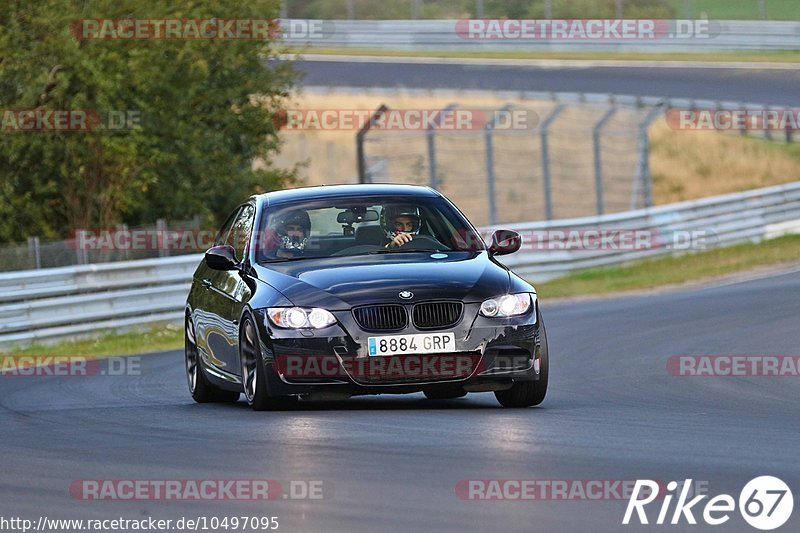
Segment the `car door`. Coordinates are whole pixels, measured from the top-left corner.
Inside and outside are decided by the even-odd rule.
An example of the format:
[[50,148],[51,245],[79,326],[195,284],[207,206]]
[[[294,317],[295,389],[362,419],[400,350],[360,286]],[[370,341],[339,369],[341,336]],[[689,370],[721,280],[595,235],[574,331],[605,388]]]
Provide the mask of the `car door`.
[[[237,367],[231,367],[231,354],[233,350],[230,344],[231,333],[230,328],[231,303],[223,289],[227,279],[227,272],[212,269],[203,261],[198,271],[195,282],[200,284],[197,301],[194,312],[197,325],[196,331],[199,347],[202,351],[206,362],[216,368],[225,372],[234,373]],[[230,215],[220,230],[214,243],[215,246],[225,244],[228,240],[233,226],[242,208],[240,206]]]
[[[228,271],[218,271],[216,276],[212,280],[212,290],[220,300],[220,308],[225,311],[221,318],[226,338],[222,353],[226,371],[239,375],[240,363],[238,351],[239,321],[243,305],[250,299],[251,293],[241,270],[235,269]],[[233,247],[237,261],[241,264],[247,256],[249,243],[253,228],[256,210],[254,203],[247,203],[241,207],[226,238],[225,243]]]

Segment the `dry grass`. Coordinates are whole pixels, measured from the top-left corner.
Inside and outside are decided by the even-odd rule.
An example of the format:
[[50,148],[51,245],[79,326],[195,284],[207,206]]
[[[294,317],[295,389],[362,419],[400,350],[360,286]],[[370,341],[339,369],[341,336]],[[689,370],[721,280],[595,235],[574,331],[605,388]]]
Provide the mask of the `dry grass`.
[[[800,146],[713,132],[672,131],[660,120],[651,129],[651,169],[656,205],[784,183],[800,179]],[[593,173],[591,126],[605,110],[601,106],[569,106],[553,124],[550,140],[555,218],[561,218],[591,214],[594,210]],[[538,136],[530,132],[497,133],[495,137],[496,192],[500,222],[542,219],[543,213],[540,142]],[[456,101],[463,108],[498,109],[509,103],[544,117],[553,109],[553,102],[524,100],[521,95],[467,92],[412,94],[399,88],[389,99],[384,92],[344,93],[333,90],[327,92],[307,91],[296,98],[289,107],[293,109],[321,109],[373,110],[384,103],[395,109],[440,109]],[[484,136],[471,133],[437,134],[437,158],[440,189],[457,203],[476,224],[488,222]],[[284,146],[277,166],[288,168],[299,162],[308,162],[301,172],[301,179],[309,185],[357,182],[355,131],[306,131],[284,131]],[[640,114],[622,109],[605,128],[603,144],[606,212],[615,212],[630,209],[631,183],[636,170],[636,134],[634,126]],[[376,180],[428,184],[427,151],[424,134],[417,132],[375,132],[368,137],[367,154],[386,160],[386,166]]]
[[668,128],[662,121],[651,128],[650,134],[652,151],[650,161],[655,202],[661,204],[752,189],[794,181],[800,179],[800,145],[771,142],[757,138],[749,138],[715,132],[674,131]]

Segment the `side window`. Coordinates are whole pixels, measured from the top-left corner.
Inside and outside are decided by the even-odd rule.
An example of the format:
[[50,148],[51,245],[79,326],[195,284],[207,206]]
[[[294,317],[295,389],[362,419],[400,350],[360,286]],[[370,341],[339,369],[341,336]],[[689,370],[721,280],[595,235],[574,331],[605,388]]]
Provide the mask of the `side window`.
[[214,246],[222,245],[222,244],[226,243],[228,235],[235,219],[241,208],[238,206],[228,218],[219,231],[215,239]]
[[251,204],[245,204],[242,208],[235,220],[225,242],[233,247],[236,252],[236,257],[240,262],[244,259],[251,234],[255,215],[255,207]]

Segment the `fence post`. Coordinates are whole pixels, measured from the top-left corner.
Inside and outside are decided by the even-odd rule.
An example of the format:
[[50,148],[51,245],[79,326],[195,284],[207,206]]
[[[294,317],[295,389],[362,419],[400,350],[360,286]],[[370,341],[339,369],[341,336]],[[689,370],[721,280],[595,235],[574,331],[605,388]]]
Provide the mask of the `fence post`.
[[168,256],[165,244],[166,238],[166,222],[164,218],[159,218],[156,222],[156,230],[158,246],[158,253],[159,257],[164,257]]
[[649,152],[650,148],[648,131],[654,120],[665,112],[665,102],[661,101],[660,103],[650,110],[639,125],[639,146],[637,164],[637,170],[633,189],[632,190],[630,210],[633,210],[637,208],[638,187],[641,186],[642,190],[645,208],[653,206],[652,191],[652,185],[649,164]]
[[83,264],[81,247],[83,246],[85,232],[86,230],[81,229],[74,232],[74,248],[76,255],[75,264],[79,265]]
[[[484,127],[486,158],[487,184],[487,190],[489,205],[489,225],[497,224],[496,199],[495,180],[496,180],[494,164],[493,135],[493,129],[498,115],[497,111],[494,116]],[[513,107],[509,104],[500,109],[499,113],[507,112]]]
[[623,0],[615,0],[615,15],[617,19],[622,19],[623,17]]
[[761,20],[767,20],[768,17],[766,4],[766,0],[758,0],[759,12],[759,16]]
[[29,257],[36,270],[41,269],[41,260],[40,245],[40,241],[38,236],[32,237],[29,236],[27,240],[28,242]]
[[[128,225],[123,223],[118,229],[122,231],[124,235],[129,235],[129,229]],[[123,250],[123,256],[126,260],[130,258],[130,247],[124,247]],[[130,238],[128,242],[131,242]]]
[[[742,128],[739,130],[740,136],[745,137],[748,135],[747,126],[745,125],[745,121],[742,121]],[[747,106],[743,103],[741,103],[736,106],[740,109],[747,109]]]
[[542,159],[543,182],[545,206],[545,220],[552,220],[553,215],[552,195],[550,173],[549,150],[548,131],[550,126],[567,105],[562,103],[556,106],[542,122],[540,132]]
[[689,19],[694,19],[694,17],[693,0],[684,0],[684,18]]
[[356,135],[357,155],[357,167],[359,183],[369,183],[371,179],[367,172],[364,149],[364,138],[370,129],[385,112],[389,109],[385,104],[381,104],[374,114],[371,116],[369,121],[360,129]]
[[618,109],[612,100],[612,105],[601,118],[593,127],[593,142],[594,156],[595,178],[595,185],[597,214],[601,216],[604,212],[603,183],[601,152],[601,130],[610,120]]
[[442,110],[436,120],[427,128],[426,132],[429,166],[429,186],[434,189],[438,189],[438,181],[436,160],[435,139],[435,133],[436,129],[447,114],[454,110],[458,105],[454,103],[450,103],[444,110]]
[[[769,126],[769,124],[764,121],[763,127],[764,135],[765,139],[771,141],[773,140],[773,137],[772,132]],[[768,106],[764,106],[762,112],[762,116],[766,117],[767,115]]]
[[419,18],[421,9],[421,0],[412,0],[411,12],[411,16],[412,20],[415,20]]

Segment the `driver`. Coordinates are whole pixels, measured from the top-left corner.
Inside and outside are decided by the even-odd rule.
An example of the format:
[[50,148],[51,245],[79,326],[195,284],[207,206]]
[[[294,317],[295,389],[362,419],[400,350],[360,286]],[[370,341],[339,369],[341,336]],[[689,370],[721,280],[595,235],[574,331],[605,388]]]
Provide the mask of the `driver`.
[[276,257],[285,258],[292,258],[302,256],[306,248],[311,229],[311,225],[310,218],[307,212],[303,210],[299,210],[289,212],[278,220],[277,231],[279,239]]
[[386,239],[385,248],[392,248],[399,247],[413,240],[413,236],[419,234],[422,222],[422,218],[418,207],[408,206],[386,206],[381,213],[381,223]]

